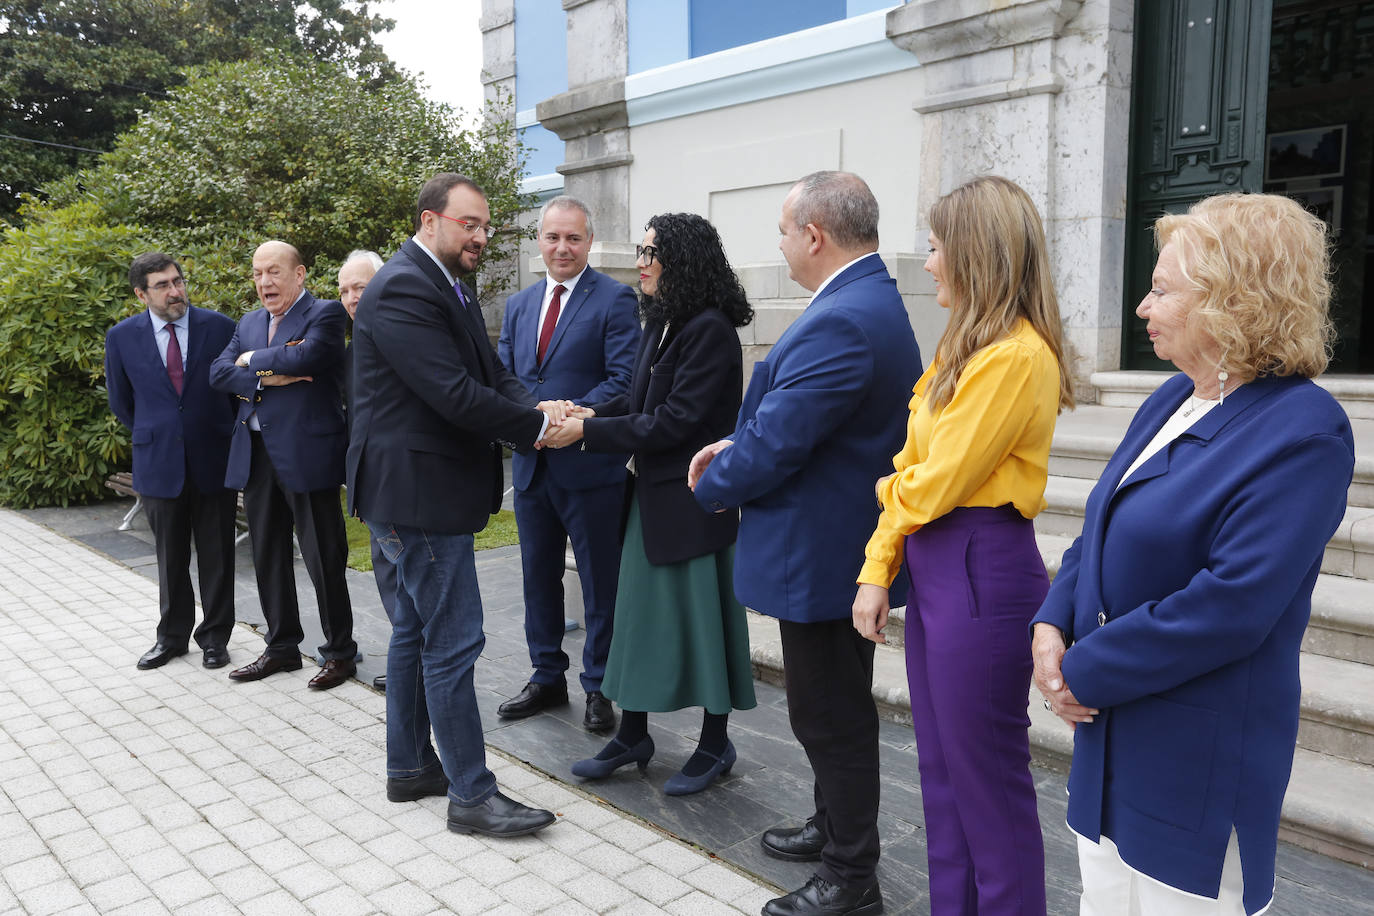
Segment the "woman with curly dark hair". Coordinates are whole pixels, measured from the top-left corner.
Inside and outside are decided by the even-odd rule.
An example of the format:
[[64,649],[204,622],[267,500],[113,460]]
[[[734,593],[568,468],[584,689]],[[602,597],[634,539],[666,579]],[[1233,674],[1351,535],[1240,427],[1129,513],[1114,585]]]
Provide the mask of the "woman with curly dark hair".
[[755,707],[745,611],[733,594],[733,555],[738,526],[737,512],[710,514],[698,506],[686,484],[687,466],[696,451],[732,432],[742,396],[742,352],[736,328],[752,321],[752,311],[711,224],[698,215],[675,213],[651,217],[637,260],[640,271],[640,315],[646,322],[629,392],[606,403],[570,409],[570,417],[545,437],[545,447],[563,447],[582,440],[588,450],[632,453],[622,534],[624,541],[611,647],[602,691],[624,710],[618,733],[597,756],[573,764],[572,773],[588,779],[603,778],[630,762],[645,770],[656,748],[648,730],[648,713],[703,706],[704,720],[696,753],[663,786],[669,796],[699,792],[732,768],[737,754],[726,732],[729,711]]

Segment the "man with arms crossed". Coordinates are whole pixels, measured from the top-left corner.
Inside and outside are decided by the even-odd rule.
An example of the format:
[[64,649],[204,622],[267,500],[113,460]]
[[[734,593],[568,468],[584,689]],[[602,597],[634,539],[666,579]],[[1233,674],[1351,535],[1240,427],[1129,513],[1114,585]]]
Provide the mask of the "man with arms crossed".
[[[124,320],[111,329],[106,336],[106,379],[110,408],[133,435],[133,488],[138,492],[155,539],[159,578],[160,620],[154,647],[137,660],[138,669],[156,668],[187,652],[191,635],[202,649],[205,668],[221,668],[229,662],[227,643],[234,621],[233,589],[235,492],[223,486],[233,418],[232,398],[209,387],[209,366],[234,334],[234,321],[217,312],[190,306],[180,265],[166,254],[151,251],[135,258],[129,269],[130,285],[147,310]],[[195,540],[204,619],[193,635],[195,598],[189,572],[192,535]]]
[[282,241],[267,241],[255,250],[252,265],[253,280],[262,308],[243,315],[232,340],[211,366],[211,384],[241,399],[225,482],[230,488],[243,489],[259,595],[268,628],[265,651],[257,660],[230,673],[232,681],[250,681],[302,668],[299,645],[303,638],[295,583],[292,532],[295,528],[306,567],[314,586],[325,644],[319,648],[326,662],[308,684],[312,689],[331,689],[354,675],[357,647],[352,635],[352,608],[345,577],[347,542],[339,496],[346,440],[341,391],[346,314],[337,301],[316,299],[305,287],[306,268],[297,249]]
[[441,172],[422,187],[417,203],[415,233],[366,286],[354,324],[354,412],[347,466],[350,509],[366,522],[384,554],[396,565],[397,581],[387,665],[387,794],[393,802],[447,794],[449,830],[503,837],[531,834],[554,821],[552,812],[528,807],[503,796],[486,764],[482,727],[473,684],[473,668],[485,642],[472,541],[501,503],[503,476],[499,441],[527,451],[541,439],[549,420],[535,405],[535,400],[499,362],[487,336],[474,293],[455,278],[473,271],[491,235],[489,206],[480,187],[462,175]]
[[[581,683],[586,695],[584,726],[595,733],[615,727],[615,713],[600,689],[611,638],[620,556],[619,526],[625,489],[627,455],[591,453],[578,449],[541,449],[532,454],[514,454],[512,463],[523,572],[526,636],[534,674],[520,694],[498,707],[503,718],[523,718],[568,701],[565,673],[570,663],[561,646],[564,630],[565,545],[571,538],[583,597],[586,632]],[[584,203],[566,195],[546,202],[539,215],[538,243],[548,277],[508,298],[498,349],[501,361],[538,400],[568,399],[580,405],[604,402],[624,392],[628,386],[640,332],[635,293],[628,287],[586,266],[593,237],[591,217]]]
[[784,859],[821,862],[808,884],[764,906],[766,916],[880,913],[883,905],[875,873],[880,848],[876,824],[879,800],[878,719],[871,692],[875,644],[861,637],[852,625],[851,607],[865,546],[879,515],[872,493],[875,479],[891,472],[891,457],[903,446],[908,399],[921,370],[919,353],[901,296],[878,254],[878,205],[866,183],[855,174],[819,171],[794,184],[782,206],[780,246],[794,280],[814,294],[807,308],[754,370],[733,437],[704,448],[694,459],[688,477],[700,505],[712,511],[741,508],[734,586],[741,603],[779,619],[791,726],[814,768],[816,813],[802,828],[768,830],[761,839],[765,852]]

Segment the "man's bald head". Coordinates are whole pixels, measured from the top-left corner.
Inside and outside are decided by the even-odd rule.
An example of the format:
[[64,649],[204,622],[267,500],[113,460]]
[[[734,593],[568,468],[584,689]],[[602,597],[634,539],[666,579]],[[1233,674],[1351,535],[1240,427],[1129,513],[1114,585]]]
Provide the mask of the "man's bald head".
[[255,288],[260,302],[274,316],[282,314],[291,307],[304,288],[306,269],[298,249],[288,243],[278,240],[269,240],[258,246],[253,255],[252,270]]

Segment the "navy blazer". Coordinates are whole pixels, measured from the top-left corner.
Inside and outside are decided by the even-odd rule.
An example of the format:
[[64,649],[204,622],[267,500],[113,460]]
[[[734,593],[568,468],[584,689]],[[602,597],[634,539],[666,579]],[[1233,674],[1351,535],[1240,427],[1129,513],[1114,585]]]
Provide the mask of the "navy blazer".
[[[652,564],[664,565],[714,553],[734,543],[738,532],[738,512],[708,513],[696,503],[685,480],[691,459],[701,448],[726,436],[733,427],[742,397],[742,352],[739,336],[728,315],[710,306],[664,337],[662,321],[650,321],[642,334],[629,392],[607,402],[591,405],[598,416],[584,422],[584,437],[588,449],[635,454],[636,473],[627,482],[640,506],[645,555]],[[622,518],[622,539],[631,502],[626,498]]]
[[[264,309],[253,310],[241,318],[231,341],[211,366],[211,385],[240,399],[225,481],[227,488],[242,489],[249,477],[251,457],[250,415],[256,410],[264,444],[276,474],[287,491],[302,493],[334,488],[343,484],[346,438],[342,399],[342,377],[347,314],[338,300],[319,300],[307,291],[283,319],[270,347],[267,342],[271,315]],[[261,378],[276,374],[310,376],[313,380],[282,386],[259,386]],[[241,352],[254,351],[249,368],[234,365]]]
[[156,498],[174,498],[181,495],[188,470],[193,484],[204,494],[223,489],[233,416],[233,398],[210,388],[209,365],[233,336],[234,321],[217,312],[192,306],[188,310],[188,338],[182,395],[178,396],[166,372],[147,310],[123,320],[107,332],[105,368],[108,399],[112,412],[131,432],[133,451],[133,488],[137,493]]
[[1351,427],[1338,402],[1313,382],[1299,378],[1261,378],[1240,387],[1117,486],[1124,472],[1192,390],[1192,382],[1181,373],[1164,384],[1143,404],[1087,501],[1083,533],[1069,549],[1036,620],[1060,627],[1070,644],[1061,664],[1066,684],[1081,703],[1101,710],[1094,722],[1077,726],[1069,789],[1068,826],[1091,840],[1110,835],[1128,865],[1175,888],[1205,896],[1216,896],[1229,837],[1235,829],[1243,868],[1245,911],[1255,913],[1271,899],[1280,811],[1291,768],[1299,721],[1299,650],[1324,549],[1342,519],[1354,461]]
[[[629,287],[587,267],[568,299],[563,304],[542,364],[536,360],[545,282],[541,280],[508,298],[497,350],[502,362],[538,400],[568,399],[585,406],[610,400],[627,391],[640,335],[636,296]],[[598,454],[572,448],[544,450],[547,471],[554,484],[565,489],[585,489],[620,484],[625,477],[626,454]],[[522,492],[529,487],[536,465],[536,454],[515,454],[512,459],[513,484]]]
[[[882,260],[875,254],[850,265],[831,281],[779,339],[765,361],[756,364],[730,445],[712,461],[694,493],[705,508],[742,507],[741,524],[735,567],[735,590],[740,602],[767,615],[800,623],[850,618],[866,544],[877,523],[879,509],[872,493],[877,479],[892,472],[892,457],[903,447],[911,388],[921,373],[920,353],[901,297]],[[892,605],[904,604],[907,579],[899,575],[889,592]]]
[[[405,525],[447,534],[470,534],[482,529],[501,504],[503,471],[499,442],[521,451],[531,449],[543,426],[543,413],[533,407],[536,401],[497,359],[476,306],[464,307],[437,264],[411,239],[378,271],[363,293],[353,327],[353,396],[347,475],[349,509],[367,521]],[[475,295],[465,287],[464,295],[475,304]]]

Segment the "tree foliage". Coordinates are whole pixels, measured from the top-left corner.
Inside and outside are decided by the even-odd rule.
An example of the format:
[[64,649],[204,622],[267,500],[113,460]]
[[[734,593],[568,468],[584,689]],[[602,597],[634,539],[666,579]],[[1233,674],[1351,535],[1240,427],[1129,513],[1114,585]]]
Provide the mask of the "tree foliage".
[[0,248],[0,503],[17,507],[82,502],[99,495],[103,479],[128,459],[128,436],[106,407],[103,383],[103,340],[106,329],[138,308],[128,291],[126,272],[129,259],[149,246],[144,234],[133,228],[101,225],[95,206],[84,204],[68,208],[39,224],[4,231]]
[[395,78],[398,72],[374,38],[391,27],[392,21],[370,13],[368,3],[353,0],[205,0],[0,0],[0,131],[0,219],[14,219],[21,195],[94,160],[95,152],[108,149],[118,133],[135,123],[138,112],[182,82],[184,68],[213,61],[306,57],[343,63],[353,75],[378,83]]

